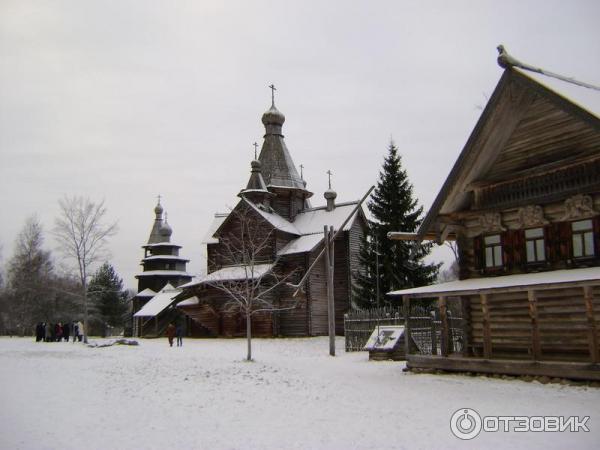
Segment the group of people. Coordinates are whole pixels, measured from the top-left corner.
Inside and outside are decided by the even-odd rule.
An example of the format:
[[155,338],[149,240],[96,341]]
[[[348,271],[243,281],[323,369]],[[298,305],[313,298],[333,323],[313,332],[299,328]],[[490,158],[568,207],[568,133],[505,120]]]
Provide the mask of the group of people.
[[45,322],[39,322],[36,326],[36,342],[59,342],[63,340],[67,342],[72,337],[73,342],[77,341],[81,342],[83,337],[83,324],[79,321],[72,321],[70,324],[69,322],[63,323],[59,322],[54,324]]
[[184,345],[182,343],[184,331],[183,326],[181,323],[176,326],[170,322],[166,329],[166,334],[169,343],[172,348],[173,344],[173,341],[176,336],[177,340],[177,347]]

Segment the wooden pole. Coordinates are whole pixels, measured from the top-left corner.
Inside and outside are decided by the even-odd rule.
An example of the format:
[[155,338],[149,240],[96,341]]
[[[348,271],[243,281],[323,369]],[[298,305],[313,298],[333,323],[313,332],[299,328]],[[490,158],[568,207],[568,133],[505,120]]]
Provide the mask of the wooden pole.
[[488,303],[488,294],[480,294],[481,303],[483,316],[483,348],[484,358],[488,360],[491,356],[492,350],[491,338],[490,317]]
[[537,302],[537,294],[535,290],[528,290],[528,295],[529,309],[531,324],[531,331],[532,359],[536,361],[540,359],[541,355],[541,349],[539,327],[538,319]]
[[410,344],[411,336],[409,319],[410,313],[410,297],[405,295],[403,298],[403,303],[404,325],[404,337],[405,357],[407,361],[410,353]]
[[593,290],[591,286],[584,286],[584,297],[586,309],[586,314],[588,325],[588,341],[589,345],[590,357],[592,363],[599,363],[597,331],[594,317],[593,302]]
[[334,288],[333,284],[334,278],[334,272],[333,268],[334,258],[333,252],[334,248],[333,240],[329,240],[333,237],[333,227],[324,226],[325,250],[326,262],[327,294],[328,316],[329,348],[329,353],[331,356],[335,356],[335,315],[334,292]]
[[438,300],[438,304],[440,313],[441,327],[440,339],[441,355],[446,358],[449,354],[450,341],[449,336],[449,330],[447,316],[447,311],[446,296],[440,296]]

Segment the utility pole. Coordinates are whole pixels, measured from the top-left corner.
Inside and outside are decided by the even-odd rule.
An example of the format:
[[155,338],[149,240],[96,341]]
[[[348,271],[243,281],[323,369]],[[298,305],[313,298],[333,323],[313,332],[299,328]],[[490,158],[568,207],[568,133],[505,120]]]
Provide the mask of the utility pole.
[[326,260],[325,261],[326,267],[327,289],[328,320],[328,324],[330,356],[335,356],[335,315],[334,292],[334,239],[333,241],[334,233],[333,226],[329,227],[325,224],[324,229],[325,251]]
[[375,239],[375,248],[376,270],[376,298],[377,306],[379,309],[380,305],[380,286],[379,265],[379,251],[378,238],[376,234]]

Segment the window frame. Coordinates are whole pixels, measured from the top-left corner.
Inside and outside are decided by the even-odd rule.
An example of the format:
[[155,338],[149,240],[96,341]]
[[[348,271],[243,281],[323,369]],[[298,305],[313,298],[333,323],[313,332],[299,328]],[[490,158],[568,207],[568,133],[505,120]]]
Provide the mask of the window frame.
[[[485,270],[490,271],[499,270],[504,268],[505,264],[503,252],[503,241],[502,234],[498,233],[493,234],[485,235],[482,238],[483,262],[483,266]],[[493,265],[488,265],[488,249],[491,249],[491,256]],[[498,242],[495,242],[488,244],[487,239],[498,237]],[[499,257],[499,263],[500,264],[496,264],[498,261],[495,260]]]
[[[571,234],[571,251],[573,259],[578,260],[588,259],[596,257],[595,244],[594,222],[592,218],[590,218],[570,222]],[[576,224],[579,224],[589,222],[589,227],[583,229],[577,230],[573,229]],[[589,236],[591,241],[591,253],[586,253],[586,236]],[[581,251],[581,255],[575,255],[576,247],[576,239],[578,240]]]
[[[544,227],[531,227],[523,230],[523,236],[525,248],[525,263],[530,266],[544,264],[548,261],[548,257],[546,249],[546,232]],[[541,236],[527,237],[528,232],[536,231],[537,230],[541,231]],[[534,259],[532,260],[529,259],[530,254],[529,249],[529,244],[531,241],[532,245]],[[539,257],[540,249],[544,256],[540,259]],[[541,240],[541,249],[539,244]]]

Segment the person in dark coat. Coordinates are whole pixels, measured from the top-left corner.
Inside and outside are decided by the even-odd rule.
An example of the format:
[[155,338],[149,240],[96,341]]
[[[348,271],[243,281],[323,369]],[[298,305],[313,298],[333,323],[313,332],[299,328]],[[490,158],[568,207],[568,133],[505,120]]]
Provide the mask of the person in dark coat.
[[180,323],[179,322],[176,328],[177,346],[182,346],[182,340],[184,332],[183,329],[183,325]]
[[70,332],[70,325],[68,322],[65,322],[64,326],[63,324],[63,336],[66,342],[69,342]]
[[38,322],[36,326],[36,342],[39,342],[43,340],[44,338],[44,333],[43,324],[42,322]]
[[60,342],[62,339],[62,335],[63,331],[62,329],[62,325],[59,321],[58,323],[56,323],[54,328],[55,332],[55,340],[56,342]]
[[169,343],[172,348],[173,342],[173,340],[175,336],[176,331],[176,327],[172,324],[174,323],[169,323],[169,324],[166,329],[166,335],[168,338]]

